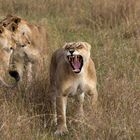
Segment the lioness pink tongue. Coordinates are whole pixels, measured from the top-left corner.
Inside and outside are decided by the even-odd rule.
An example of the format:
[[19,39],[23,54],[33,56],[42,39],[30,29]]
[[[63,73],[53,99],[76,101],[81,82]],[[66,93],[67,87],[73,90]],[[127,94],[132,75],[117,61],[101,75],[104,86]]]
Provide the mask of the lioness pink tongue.
[[80,69],[81,64],[79,60],[80,59],[74,58],[74,62],[73,60],[72,64],[75,70],[76,69]]

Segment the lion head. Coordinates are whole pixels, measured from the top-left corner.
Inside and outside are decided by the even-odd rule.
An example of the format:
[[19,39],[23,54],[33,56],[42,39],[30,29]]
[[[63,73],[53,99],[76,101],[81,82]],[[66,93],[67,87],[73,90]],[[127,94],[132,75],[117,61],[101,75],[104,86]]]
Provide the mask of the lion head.
[[64,48],[65,59],[72,69],[73,72],[76,73],[80,73],[83,67],[89,59],[90,55],[90,51],[91,47],[90,44],[89,44],[85,42],[72,42],[70,43],[66,43],[63,48]]
[[[45,51],[43,51],[46,46],[46,43],[44,37],[45,32],[43,35],[41,28],[33,24],[30,24],[25,20],[19,17],[15,16],[9,15],[0,23],[1,24],[11,32],[11,37],[14,41],[16,45],[11,57],[10,62],[10,75],[16,78],[18,74],[21,80],[24,70],[24,68],[28,65],[42,62],[43,58],[42,56]],[[37,68],[39,66],[35,65],[33,65]]]

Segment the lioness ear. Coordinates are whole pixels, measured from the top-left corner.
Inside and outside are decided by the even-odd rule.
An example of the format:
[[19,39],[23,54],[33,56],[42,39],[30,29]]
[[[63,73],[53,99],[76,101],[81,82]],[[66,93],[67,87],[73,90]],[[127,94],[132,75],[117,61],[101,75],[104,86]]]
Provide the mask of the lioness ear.
[[4,31],[4,29],[1,25],[0,27],[0,33],[1,35]]
[[21,20],[22,19],[18,17],[14,17],[12,21],[17,24],[19,24]]
[[91,45],[90,44],[86,42],[82,42],[82,44],[86,46],[89,50],[91,49]]
[[17,24],[13,23],[12,23],[9,28],[10,31],[15,32],[17,30],[18,26]]
[[62,48],[66,48],[68,46],[68,42],[67,44],[66,42]]

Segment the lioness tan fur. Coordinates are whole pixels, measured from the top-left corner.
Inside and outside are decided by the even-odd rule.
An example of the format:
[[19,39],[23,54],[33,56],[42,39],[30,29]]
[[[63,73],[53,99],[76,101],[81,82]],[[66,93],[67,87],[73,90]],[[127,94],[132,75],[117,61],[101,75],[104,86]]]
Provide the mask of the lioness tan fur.
[[96,84],[97,80],[96,77],[96,73],[94,64],[90,56],[91,45],[85,42],[71,42],[73,43],[68,43],[64,45],[64,47],[57,50],[53,53],[50,66],[50,95],[52,98],[53,107],[54,111],[56,106],[57,118],[57,129],[55,133],[56,134],[61,135],[67,132],[68,131],[66,123],[66,109],[68,96],[72,96],[73,95],[77,96],[78,100],[79,100],[79,104],[77,107],[77,111],[79,116],[83,116],[83,105],[85,93],[86,94],[92,95],[92,103],[94,104],[96,103],[98,94],[97,95]]
[[[32,78],[33,69],[37,70],[36,71],[37,74],[43,66],[44,59],[46,58],[47,54],[47,47],[48,49],[47,42],[47,38],[46,29],[43,27],[28,23],[27,21],[19,17],[10,15],[6,17],[1,23],[3,25],[9,30],[12,32],[13,32],[13,37],[16,42],[16,49],[14,50],[14,54],[12,58],[12,65],[10,66],[13,66],[13,64],[17,64],[17,61],[23,64],[25,64],[24,62],[26,61],[27,74],[29,78],[28,78],[30,82]],[[20,68],[20,73],[24,73],[23,72],[23,66],[19,65],[17,65],[13,67],[15,68],[16,66],[19,71]],[[26,60],[24,60],[25,58],[25,54],[26,56]],[[13,68],[11,67],[10,69],[12,70]],[[22,74],[20,75],[22,78]],[[19,56],[19,61],[18,59]],[[21,67],[18,67],[19,66]],[[15,69],[14,70],[15,72]]]

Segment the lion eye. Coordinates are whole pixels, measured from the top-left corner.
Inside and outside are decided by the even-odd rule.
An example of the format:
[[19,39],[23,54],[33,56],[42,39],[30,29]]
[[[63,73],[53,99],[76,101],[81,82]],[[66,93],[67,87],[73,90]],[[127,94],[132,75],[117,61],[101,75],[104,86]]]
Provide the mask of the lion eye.
[[22,47],[26,47],[26,45],[24,44],[22,45],[20,46]]
[[31,41],[26,42],[30,45],[31,43]]
[[3,26],[6,27],[6,23],[3,23]]
[[25,32],[23,32],[22,35],[25,35]]
[[82,49],[83,47],[83,45],[80,45],[76,47],[79,49]]

